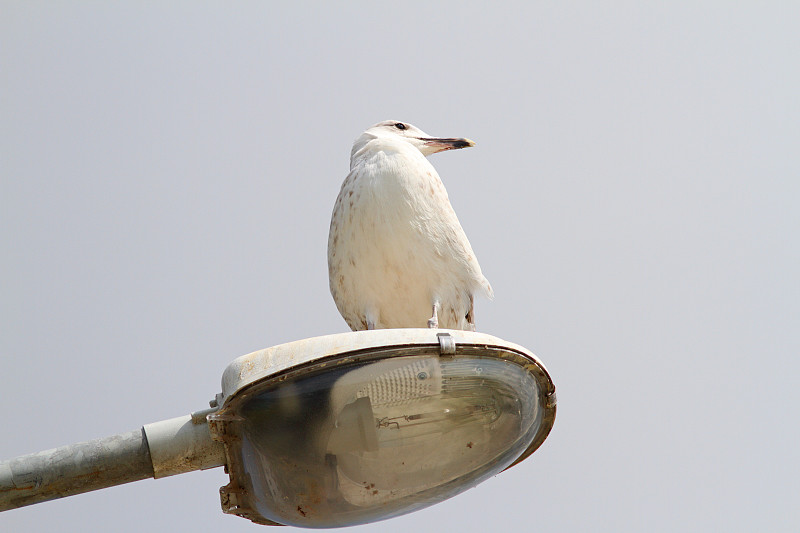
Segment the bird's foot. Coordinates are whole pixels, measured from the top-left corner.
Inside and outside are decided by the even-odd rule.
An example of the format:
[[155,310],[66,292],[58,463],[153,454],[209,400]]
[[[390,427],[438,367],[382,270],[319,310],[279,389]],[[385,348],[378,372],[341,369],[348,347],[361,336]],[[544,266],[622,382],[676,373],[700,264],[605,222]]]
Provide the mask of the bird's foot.
[[438,329],[439,327],[438,314],[439,302],[437,301],[433,303],[432,316],[428,321],[428,327],[431,329]]

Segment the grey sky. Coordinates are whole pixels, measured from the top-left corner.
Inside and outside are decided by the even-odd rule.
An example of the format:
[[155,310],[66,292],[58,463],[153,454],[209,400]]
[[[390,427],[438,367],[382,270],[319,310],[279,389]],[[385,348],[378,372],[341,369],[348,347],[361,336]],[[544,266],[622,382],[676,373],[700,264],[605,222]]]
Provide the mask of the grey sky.
[[[796,531],[800,524],[800,466],[798,416],[800,165],[800,8],[797,3],[616,3],[613,8],[578,1],[495,5],[474,2],[333,5],[176,3],[149,8],[140,3],[3,3],[0,21],[0,388],[4,409],[0,459],[129,430],[204,407],[218,390],[222,370],[236,356],[283,342],[347,330],[327,291],[326,244],[330,212],[347,169],[351,142],[367,126],[384,119],[407,120],[433,135],[470,137],[477,147],[432,157],[497,298],[477,302],[477,329],[528,347],[545,362],[558,389],[559,409],[554,431],[540,450],[524,463],[445,503],[412,515],[360,528],[364,531]],[[0,514],[0,531],[254,531],[258,526],[220,512],[217,490],[227,478],[220,469],[141,482]]]

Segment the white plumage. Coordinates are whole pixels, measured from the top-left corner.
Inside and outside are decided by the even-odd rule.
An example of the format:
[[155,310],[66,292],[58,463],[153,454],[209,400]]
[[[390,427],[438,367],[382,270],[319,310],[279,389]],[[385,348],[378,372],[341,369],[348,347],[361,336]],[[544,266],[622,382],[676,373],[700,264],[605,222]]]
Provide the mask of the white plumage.
[[392,328],[425,327],[474,330],[473,297],[478,292],[493,297],[491,286],[483,274],[467,238],[451,205],[443,183],[426,156],[444,150],[474,146],[473,141],[461,138],[433,138],[409,124],[397,121],[384,121],[370,128],[355,140],[351,153],[350,172],[342,186],[333,211],[328,242],[328,255],[330,290],[341,314],[353,330]]

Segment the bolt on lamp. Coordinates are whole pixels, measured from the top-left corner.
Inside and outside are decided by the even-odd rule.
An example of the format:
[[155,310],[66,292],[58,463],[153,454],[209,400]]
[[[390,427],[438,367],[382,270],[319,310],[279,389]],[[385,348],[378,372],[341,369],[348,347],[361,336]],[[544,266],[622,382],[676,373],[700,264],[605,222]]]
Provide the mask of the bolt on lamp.
[[542,363],[526,349],[485,334],[462,331],[419,329],[398,329],[354,332],[313,338],[280,345],[236,358],[222,376],[222,392],[211,402],[212,409],[144,426],[141,430],[0,462],[0,511],[150,477],[157,478],[224,465],[231,481],[220,489],[222,510],[262,524],[322,528],[364,524],[412,512],[452,497],[528,457],[542,444],[553,426],[556,411],[554,385]]

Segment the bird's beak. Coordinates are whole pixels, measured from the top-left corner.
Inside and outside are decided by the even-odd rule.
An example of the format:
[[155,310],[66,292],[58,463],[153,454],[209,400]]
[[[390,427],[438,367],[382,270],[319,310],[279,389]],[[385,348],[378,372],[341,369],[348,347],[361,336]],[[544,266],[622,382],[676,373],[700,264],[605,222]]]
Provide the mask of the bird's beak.
[[425,151],[427,154],[431,154],[447,150],[465,148],[474,146],[475,144],[472,140],[464,138],[427,138],[423,137],[418,139],[423,141],[425,147],[426,147]]

